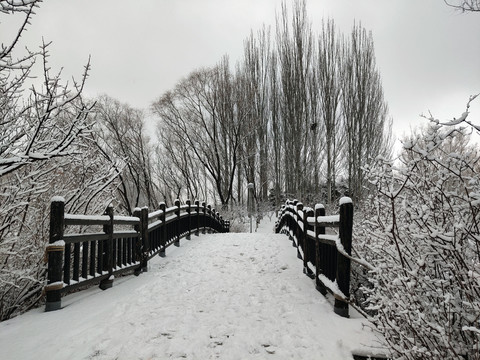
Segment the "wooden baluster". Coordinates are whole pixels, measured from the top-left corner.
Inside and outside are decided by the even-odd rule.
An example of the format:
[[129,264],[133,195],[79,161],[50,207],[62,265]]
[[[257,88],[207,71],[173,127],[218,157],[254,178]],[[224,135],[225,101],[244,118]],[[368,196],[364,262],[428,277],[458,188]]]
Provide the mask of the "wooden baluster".
[[79,281],[80,269],[80,250],[81,244],[78,242],[77,241],[74,245],[73,267],[73,280],[74,280],[78,282]]
[[89,242],[87,241],[83,242],[82,243],[82,269],[81,274],[82,278],[86,280],[88,277],[88,268]]

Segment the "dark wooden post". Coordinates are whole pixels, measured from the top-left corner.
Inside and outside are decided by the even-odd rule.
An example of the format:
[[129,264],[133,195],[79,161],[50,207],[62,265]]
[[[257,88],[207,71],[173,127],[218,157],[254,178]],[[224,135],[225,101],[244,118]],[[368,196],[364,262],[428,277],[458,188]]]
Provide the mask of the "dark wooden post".
[[143,207],[141,210],[141,225],[142,247],[142,272],[147,272],[148,270],[148,259],[150,251],[150,246],[148,232],[148,207]]
[[46,298],[46,304],[45,311],[53,311],[61,308],[61,291],[63,287],[62,271],[63,263],[63,259],[65,243],[63,239],[64,231],[64,199],[59,197],[54,197],[51,202],[50,221],[50,225],[49,244],[46,249],[48,260],[47,285],[45,286]]
[[315,275],[312,270],[308,266],[309,260],[313,265],[315,262],[315,242],[308,235],[308,231],[311,227],[308,223],[307,219],[314,216],[314,211],[310,208],[307,210],[304,209],[303,216],[303,224],[304,228],[303,232],[304,246],[305,250],[304,251],[304,270],[306,275],[312,279],[314,279]]
[[195,208],[196,214],[196,224],[195,235],[198,236],[199,236],[200,224],[200,204],[199,200],[195,200],[195,204],[196,210]]
[[[339,238],[345,252],[349,255],[351,255],[352,241],[353,214],[353,205],[351,199],[347,197],[340,198],[340,215]],[[336,279],[340,290],[345,296],[347,300],[350,298],[350,259],[339,252],[337,252],[337,264]],[[343,317],[349,317],[348,303],[336,297],[334,307],[334,312]]]
[[159,204],[160,210],[162,210],[162,214],[160,215],[160,219],[162,223],[161,228],[159,230],[161,238],[161,249],[159,253],[160,258],[161,257],[165,257],[166,255],[166,227],[165,223],[166,215],[166,205],[164,201]]
[[[293,233],[292,239],[294,248],[299,246],[298,241],[297,230],[297,221],[298,217],[296,213],[296,206],[298,202],[298,200],[293,200],[288,203],[294,207],[293,215],[290,218],[290,224],[289,228]],[[297,257],[298,255],[298,250],[297,252]]]
[[188,199],[186,202],[187,206],[188,206],[187,210],[188,216],[188,233],[186,237],[187,240],[190,240],[191,238],[192,221],[191,216],[191,200]]
[[210,224],[212,220],[212,208],[210,204],[207,207],[207,211],[208,215],[206,219],[207,219],[207,224],[208,226],[207,233],[211,233],[211,229]]
[[135,276],[139,276],[142,271],[143,266],[142,245],[143,240],[142,235],[142,227],[143,229],[142,222],[142,212],[140,208],[135,208],[133,214],[134,217],[138,217],[140,221],[139,224],[134,226],[135,231],[140,234],[139,235],[137,239],[135,248],[133,249],[134,255],[133,257],[135,262],[140,262],[140,264],[134,271]]
[[206,232],[206,203],[204,202],[202,202],[203,221],[202,235],[203,234],[207,233]]
[[325,227],[319,225],[318,218],[320,216],[325,216],[325,209],[323,204],[315,204],[315,210],[314,214],[315,220],[314,230],[315,234],[315,245],[316,255],[315,253],[316,271],[315,277],[316,285],[316,289],[325,296],[327,291],[323,283],[319,279],[319,275],[322,274],[322,266],[326,266],[321,261],[321,251],[322,247],[317,237],[321,234],[325,234]]
[[108,239],[104,241],[103,250],[103,267],[102,271],[107,271],[109,276],[108,278],[101,281],[99,285],[100,289],[105,290],[113,286],[113,242],[114,220],[114,210],[111,204],[105,209],[104,215],[109,216],[109,223],[103,226],[103,231],[108,235]]
[[276,233],[280,233],[281,229],[282,231],[282,226],[283,222],[282,221],[282,217],[284,213],[285,207],[285,205],[282,205],[280,210],[278,211],[277,216],[277,221],[276,225],[275,230]]
[[211,220],[210,233],[214,233],[216,228],[217,217],[216,216],[217,212],[216,212],[215,208],[212,207],[211,210]]
[[305,256],[304,236],[304,232],[305,231],[301,229],[301,225],[303,225],[303,229],[304,229],[304,223],[302,217],[299,213],[301,210],[303,213],[303,205],[302,203],[298,203],[297,205],[296,203],[295,220],[296,220],[295,227],[295,233],[297,244],[297,257],[302,260],[302,256],[300,252],[300,247],[303,251],[304,268],[303,270],[306,274],[305,265],[306,267]]
[[178,199],[176,199],[174,203],[174,204],[177,208],[175,211],[176,216],[177,216],[175,228],[176,230],[176,239],[174,243],[174,244],[176,247],[180,247],[180,200]]

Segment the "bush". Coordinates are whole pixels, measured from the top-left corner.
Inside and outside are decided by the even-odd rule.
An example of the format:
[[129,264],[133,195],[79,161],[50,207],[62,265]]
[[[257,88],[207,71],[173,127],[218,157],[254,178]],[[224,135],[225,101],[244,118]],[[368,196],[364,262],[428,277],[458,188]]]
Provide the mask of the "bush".
[[360,223],[357,218],[355,233],[361,235],[357,249],[377,269],[369,275],[373,288],[366,286],[362,289],[367,296],[369,310],[375,312],[374,323],[384,336],[396,359],[480,359],[478,343],[480,332],[480,177],[479,153],[476,146],[471,144],[469,133],[480,129],[467,121],[469,101],[466,112],[457,120],[444,124],[432,118],[431,123],[425,131],[405,140],[399,163],[380,158],[367,170],[370,182],[375,188],[374,193],[363,206],[364,217]]

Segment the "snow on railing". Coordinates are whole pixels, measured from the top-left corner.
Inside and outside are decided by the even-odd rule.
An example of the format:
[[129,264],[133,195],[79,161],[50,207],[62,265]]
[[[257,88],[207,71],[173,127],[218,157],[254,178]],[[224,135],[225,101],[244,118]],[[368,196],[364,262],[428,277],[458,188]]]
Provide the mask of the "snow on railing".
[[[190,239],[192,234],[211,232],[229,232],[230,223],[222,218],[211,206],[197,200],[192,206],[190,199],[183,206],[177,199],[172,207],[166,208],[166,203],[159,203],[159,209],[149,213],[147,207],[135,209],[133,216],[115,216],[113,206],[108,206],[103,215],[82,215],[65,213],[65,200],[59,196],[51,198],[50,239],[45,251],[48,264],[47,283],[45,287],[46,297],[46,311],[61,309],[61,299],[62,293],[89,286],[97,282],[103,290],[112,286],[115,276],[127,272],[133,272],[137,275],[147,270],[148,260],[156,255],[165,256],[165,249],[172,244],[180,247],[180,239],[184,237]],[[66,233],[65,229],[71,229],[75,232]]]
[[[348,318],[349,312],[348,308],[350,293],[350,264],[352,260],[370,268],[364,260],[352,259],[351,254],[353,215],[353,205],[350,198],[344,197],[339,202],[340,207],[339,214],[326,216],[323,204],[317,204],[314,209],[308,208],[296,200],[287,202],[282,207],[276,227],[276,232],[287,234],[297,249],[297,256],[303,260],[304,273],[316,281],[316,289],[325,295],[329,292],[333,294],[335,298],[334,312]],[[326,234],[326,228],[332,229],[338,229],[338,234],[333,230]]]

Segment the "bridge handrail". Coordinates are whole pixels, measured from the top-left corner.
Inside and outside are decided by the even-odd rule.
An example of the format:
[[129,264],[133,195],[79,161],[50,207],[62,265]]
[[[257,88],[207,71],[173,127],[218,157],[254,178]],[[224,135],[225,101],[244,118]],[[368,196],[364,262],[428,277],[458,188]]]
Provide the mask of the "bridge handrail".
[[[292,245],[297,247],[297,256],[303,260],[304,273],[315,280],[317,290],[326,295],[327,291],[333,294],[335,298],[334,311],[341,316],[348,317],[349,313],[348,305],[350,296],[350,269],[352,242],[353,210],[353,205],[350,198],[345,197],[339,200],[339,214],[326,216],[323,204],[317,204],[314,209],[305,207],[299,200],[288,201],[281,208],[278,220],[275,227],[276,232],[288,235],[292,241]],[[326,228],[338,228],[338,234],[326,234]]]
[[[99,283],[101,289],[105,290],[113,285],[114,277],[125,272],[134,272],[136,276],[148,269],[148,260],[156,255],[165,256],[166,249],[172,244],[180,247],[180,239],[184,237],[190,240],[192,232],[198,236],[200,232],[229,232],[230,223],[222,218],[211,206],[197,200],[193,206],[189,199],[183,206],[177,199],[174,206],[167,209],[164,203],[160,203],[158,209],[149,213],[147,207],[134,209],[134,216],[115,216],[113,206],[108,206],[103,215],[82,215],[65,213],[64,200],[60,197],[54,197],[51,202],[50,217],[50,234],[49,243],[46,247],[47,271],[47,283],[44,289],[46,294],[46,311],[61,309],[61,295],[78,288],[83,288]],[[65,228],[74,226],[81,227],[76,233],[65,233]],[[90,228],[102,226],[101,231]]]

